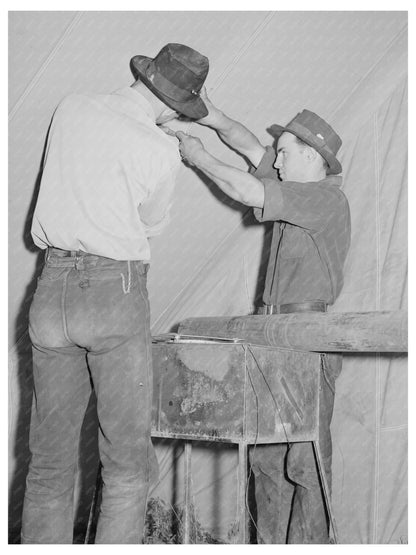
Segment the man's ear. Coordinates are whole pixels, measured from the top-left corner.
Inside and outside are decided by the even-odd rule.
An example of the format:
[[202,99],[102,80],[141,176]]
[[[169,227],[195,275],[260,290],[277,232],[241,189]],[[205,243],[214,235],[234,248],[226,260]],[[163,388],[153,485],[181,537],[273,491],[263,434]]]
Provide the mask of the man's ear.
[[316,159],[318,154],[316,150],[312,147],[308,145],[308,147],[307,145],[304,152],[305,154],[305,156],[308,162],[314,162]]

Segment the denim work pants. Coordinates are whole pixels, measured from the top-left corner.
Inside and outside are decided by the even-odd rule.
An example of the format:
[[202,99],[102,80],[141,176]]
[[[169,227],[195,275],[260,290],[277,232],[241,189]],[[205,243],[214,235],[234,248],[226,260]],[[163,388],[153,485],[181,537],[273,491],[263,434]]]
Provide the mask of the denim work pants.
[[[258,445],[250,450],[250,459],[255,480],[255,496],[257,508],[257,529],[258,543],[271,544],[322,544],[329,543],[328,518],[312,443],[307,441],[298,443]],[[335,380],[341,371],[342,363],[342,355],[323,355],[323,359],[319,397],[319,445],[328,486],[331,487],[331,475],[332,447],[330,431],[330,423],[332,418],[335,390]]]
[[140,261],[119,261],[84,253],[48,249],[46,260],[30,310],[29,328],[33,351],[34,394],[30,430],[30,448],[32,456],[27,481],[23,512],[22,543],[73,543],[73,497],[80,431],[91,392],[91,381],[96,394],[99,425],[99,449],[102,466],[103,492],[95,543],[142,543],[150,468],[156,460],[151,442],[152,372],[149,304],[146,285],[148,265]]

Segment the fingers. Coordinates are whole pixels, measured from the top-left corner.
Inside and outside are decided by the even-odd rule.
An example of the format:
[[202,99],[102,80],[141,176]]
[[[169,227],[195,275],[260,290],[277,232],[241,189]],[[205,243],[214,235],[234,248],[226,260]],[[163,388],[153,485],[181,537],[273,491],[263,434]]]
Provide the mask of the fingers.
[[177,131],[175,134],[176,136],[179,140],[180,141],[179,146],[179,153],[182,160],[184,160],[186,159],[184,154],[183,152],[183,148],[182,141],[186,136],[186,134],[182,131]]
[[157,126],[167,134],[167,135],[175,137],[176,135],[174,131],[170,128],[168,126],[162,125]]
[[176,131],[176,133],[175,133],[177,138],[181,141],[188,135],[182,131]]

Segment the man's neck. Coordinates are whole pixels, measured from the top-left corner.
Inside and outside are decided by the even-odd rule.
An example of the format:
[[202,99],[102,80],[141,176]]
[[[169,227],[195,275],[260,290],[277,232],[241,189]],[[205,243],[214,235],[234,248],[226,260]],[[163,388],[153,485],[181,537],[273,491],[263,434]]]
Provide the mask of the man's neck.
[[324,170],[322,170],[318,172],[317,173],[315,181],[320,181],[326,178],[327,176],[326,171]]
[[302,181],[305,182],[317,182],[322,180],[326,178],[327,176],[326,171],[323,169],[316,169],[315,171],[311,171],[307,173]]
[[142,95],[150,104],[155,114],[156,120],[162,112],[166,107],[164,103],[155,95],[152,92],[147,86],[140,81],[136,81],[131,87]]

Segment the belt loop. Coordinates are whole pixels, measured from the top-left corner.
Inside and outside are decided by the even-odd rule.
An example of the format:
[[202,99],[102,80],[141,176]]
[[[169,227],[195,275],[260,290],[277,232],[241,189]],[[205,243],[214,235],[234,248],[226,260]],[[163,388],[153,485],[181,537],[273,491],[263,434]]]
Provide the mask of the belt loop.
[[44,259],[44,263],[47,264],[49,260],[50,256],[50,247],[47,247],[45,251]]
[[131,284],[131,261],[129,260],[127,260],[128,274],[128,284],[127,291],[130,292]]
[[71,251],[71,256],[72,256],[74,252],[75,258],[75,268],[79,271],[85,270],[84,261],[85,260],[80,252],[81,251]]
[[128,278],[127,286],[126,288],[125,278],[123,273],[120,274],[122,278],[122,284],[123,292],[126,294],[130,292],[131,286],[131,264],[130,260],[127,260],[127,264]]

